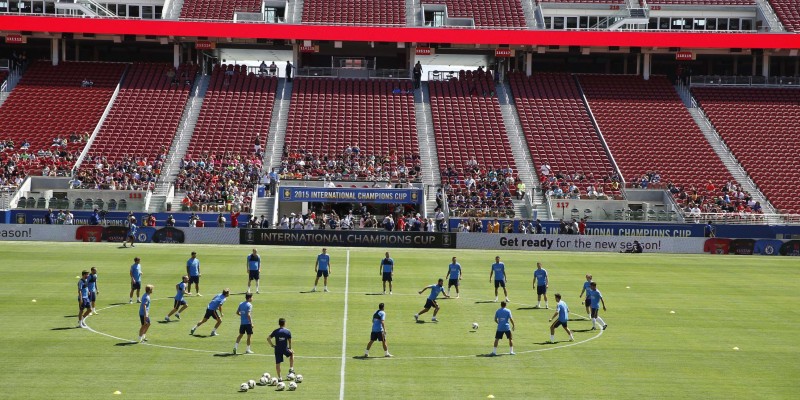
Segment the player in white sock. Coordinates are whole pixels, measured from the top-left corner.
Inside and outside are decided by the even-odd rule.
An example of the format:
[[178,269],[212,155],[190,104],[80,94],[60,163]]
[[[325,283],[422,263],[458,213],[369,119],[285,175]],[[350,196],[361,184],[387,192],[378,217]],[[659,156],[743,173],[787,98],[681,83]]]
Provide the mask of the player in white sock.
[[606,308],[602,294],[597,289],[597,285],[594,281],[590,283],[590,288],[587,292],[587,297],[591,302],[591,307],[592,329],[596,329],[596,320],[599,320],[602,326],[602,329],[606,329],[607,326],[603,320],[598,316],[600,304],[605,312]]
[[512,333],[515,327],[515,324],[510,310],[506,307],[507,303],[505,301],[501,303],[501,308],[496,311],[495,316],[495,322],[498,324],[493,348],[491,355],[496,355],[497,347],[500,339],[505,335],[509,340],[510,354],[514,356]]
[[534,276],[532,282],[532,286],[536,289],[537,293],[537,308],[539,308],[541,301],[543,295],[544,297],[546,308],[549,308],[548,300],[546,292],[549,285],[549,280],[548,275],[546,270],[542,268],[541,262],[537,262],[537,268],[534,272]]
[[569,317],[569,310],[566,303],[560,299],[563,297],[559,293],[555,293],[555,298],[557,302],[557,311],[553,315],[548,321],[551,321],[557,317],[556,321],[551,324],[550,329],[550,342],[553,343],[555,342],[555,329],[561,325],[568,334],[570,338],[570,342],[574,340],[572,332],[567,328]]

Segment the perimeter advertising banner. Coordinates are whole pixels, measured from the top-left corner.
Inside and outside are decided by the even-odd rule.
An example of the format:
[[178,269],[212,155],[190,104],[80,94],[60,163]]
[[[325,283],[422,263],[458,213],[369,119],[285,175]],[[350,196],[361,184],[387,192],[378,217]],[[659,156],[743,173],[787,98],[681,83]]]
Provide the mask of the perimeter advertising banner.
[[450,233],[369,231],[342,231],[320,230],[309,231],[297,230],[247,229],[240,229],[240,243],[252,245],[281,245],[312,246],[339,246],[362,247],[401,247],[424,248],[456,248],[456,234]]
[[291,187],[282,186],[280,189],[280,196],[279,200],[283,202],[322,202],[367,203],[413,204],[419,204],[422,200],[422,189],[381,189],[359,188],[325,188]]
[[645,253],[670,253],[699,254],[704,253],[705,238],[687,238],[636,236],[603,236],[551,235],[505,234],[459,233],[457,239],[459,249],[516,250],[547,251],[598,252],[618,252],[630,250],[635,240],[641,244]]

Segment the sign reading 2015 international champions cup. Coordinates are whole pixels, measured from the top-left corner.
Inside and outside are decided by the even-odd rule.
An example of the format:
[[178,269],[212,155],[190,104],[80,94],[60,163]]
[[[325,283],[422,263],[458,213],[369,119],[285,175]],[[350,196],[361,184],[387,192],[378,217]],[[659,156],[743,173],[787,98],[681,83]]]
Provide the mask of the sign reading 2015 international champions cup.
[[335,202],[352,203],[419,204],[422,200],[422,189],[379,189],[357,188],[320,188],[298,187],[280,187],[280,201],[289,202]]

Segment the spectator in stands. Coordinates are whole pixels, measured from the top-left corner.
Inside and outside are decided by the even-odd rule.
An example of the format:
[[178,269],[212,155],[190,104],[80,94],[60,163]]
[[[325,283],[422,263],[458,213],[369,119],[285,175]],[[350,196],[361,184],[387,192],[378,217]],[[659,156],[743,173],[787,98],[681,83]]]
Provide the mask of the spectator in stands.
[[45,214],[44,219],[46,224],[50,225],[56,223],[57,217],[56,215],[50,207]]
[[219,227],[225,227],[226,225],[226,219],[223,213],[219,213],[217,219],[218,228]]
[[261,76],[266,76],[269,71],[269,67],[267,65],[265,61],[262,61],[259,66],[259,71]]
[[487,231],[489,233],[500,233],[500,225],[498,219],[494,219],[491,223],[489,223]]
[[712,221],[708,221],[704,228],[704,237],[706,237],[711,238],[716,236],[716,231],[714,226],[713,225]]
[[74,223],[74,215],[68,210],[66,210],[63,221],[64,225],[73,225]]
[[287,61],[285,69],[285,75],[286,79],[288,82],[292,82],[292,76],[294,67],[295,68],[291,63],[290,61]]
[[269,72],[270,76],[277,76],[278,72],[278,68],[274,61],[272,61],[269,67]]
[[526,190],[526,186],[522,180],[519,180],[516,186],[516,194],[517,200],[521,200],[524,198]]
[[155,215],[156,214],[150,213],[146,219],[145,220],[145,226],[154,227],[156,227],[157,221]]
[[231,228],[238,228],[239,222],[238,220],[241,214],[239,211],[233,210],[230,213]]
[[578,234],[583,235],[587,234],[586,233],[586,219],[582,218],[581,218],[578,224]]
[[165,222],[165,226],[170,227],[174,227],[176,223],[176,221],[173,215],[169,215]]
[[413,85],[414,89],[419,89],[421,86],[422,71],[422,67],[420,61],[416,61],[418,62],[414,65],[412,74],[413,80]]
[[81,84],[81,87],[86,88],[93,87],[93,82],[87,78],[84,78]]

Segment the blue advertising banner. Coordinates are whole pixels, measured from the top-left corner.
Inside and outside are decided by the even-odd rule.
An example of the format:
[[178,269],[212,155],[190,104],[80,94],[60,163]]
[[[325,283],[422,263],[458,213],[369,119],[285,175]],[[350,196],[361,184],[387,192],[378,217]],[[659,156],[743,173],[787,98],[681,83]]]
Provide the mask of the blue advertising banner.
[[383,189],[361,188],[319,188],[297,187],[280,187],[280,201],[293,202],[364,203],[420,204],[422,200],[422,189]]
[[[42,209],[33,210],[15,209],[8,211],[0,211],[0,223],[19,224],[45,224],[45,215],[48,210]],[[164,213],[155,213],[157,227],[163,227],[167,218],[171,215],[175,218],[177,227],[188,227],[191,213],[183,212],[176,212],[172,213],[166,212]],[[115,211],[106,213],[104,225],[124,225],[127,217],[130,213]],[[92,211],[80,210],[82,211],[72,211],[75,219],[75,225],[88,225]],[[206,227],[217,227],[217,221],[218,213],[195,213],[204,222]],[[134,211],[133,213],[140,225],[149,213]],[[247,223],[250,214],[241,214],[239,217],[239,226],[244,227]],[[222,213],[228,220],[226,223],[227,228],[231,226],[230,217],[230,213]]]

